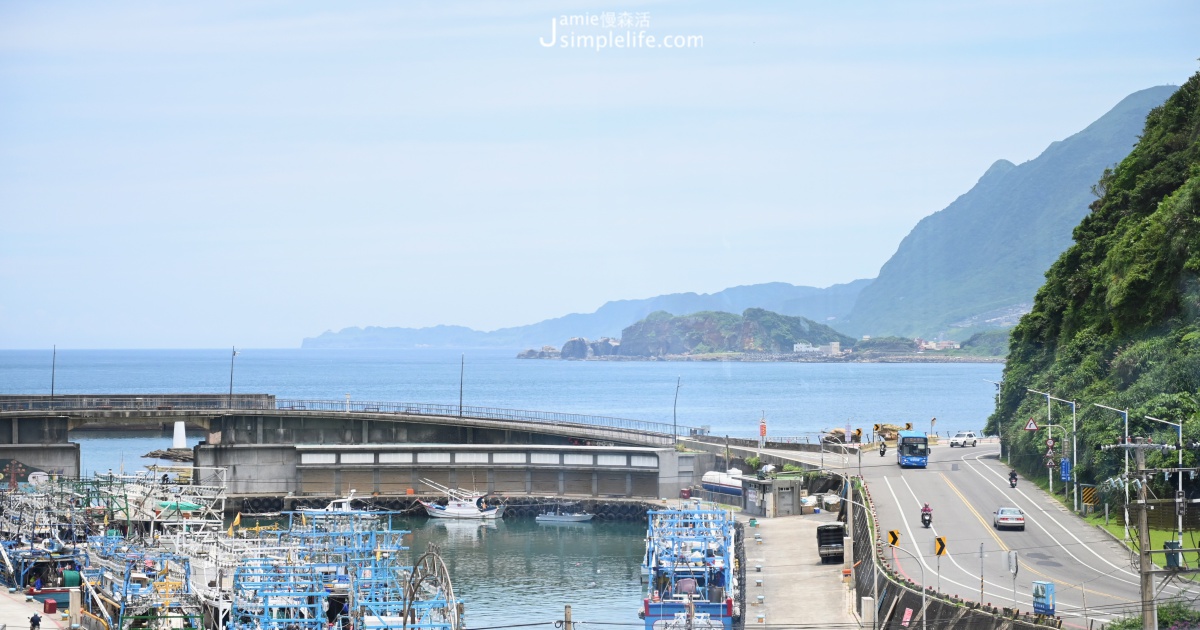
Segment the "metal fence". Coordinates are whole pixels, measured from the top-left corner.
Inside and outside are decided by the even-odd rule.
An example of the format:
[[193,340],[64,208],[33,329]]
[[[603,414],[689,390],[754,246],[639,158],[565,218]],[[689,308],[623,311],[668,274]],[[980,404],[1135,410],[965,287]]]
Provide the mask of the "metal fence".
[[471,406],[465,406],[427,403],[305,399],[277,399],[273,396],[260,394],[235,394],[231,396],[221,395],[87,395],[21,397],[0,395],[1,412],[116,410],[149,411],[183,410],[228,411],[278,410],[291,411],[316,411],[342,413],[371,413],[469,418],[615,429],[669,437],[673,435],[703,435],[705,430],[694,427],[603,416]]

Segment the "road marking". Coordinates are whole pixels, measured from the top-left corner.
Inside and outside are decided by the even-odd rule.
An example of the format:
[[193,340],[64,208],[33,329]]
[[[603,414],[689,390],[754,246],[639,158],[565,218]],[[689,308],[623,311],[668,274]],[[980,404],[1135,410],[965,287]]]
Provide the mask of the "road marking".
[[[1111,571],[1107,573],[1102,573],[1092,566],[1086,563],[1074,554],[1042,524],[1036,519],[1030,519],[1027,514],[1026,519],[1027,523],[1031,522],[1040,529],[1066,553],[1081,566],[1086,567],[1099,574],[1096,578],[1107,576],[1123,583],[1140,587],[1139,583],[1129,581],[1113,575]],[[1047,510],[1039,506],[1038,509],[1052,522],[1069,535],[1082,546],[1087,549],[1114,569],[1129,574],[1127,571],[1118,567],[1102,557],[1051,516]],[[961,458],[964,464],[1000,493],[1004,496],[1004,491],[989,479],[967,460],[968,455],[964,454]],[[1080,586],[1053,578],[1026,566],[1027,570],[1040,576],[1074,590],[1080,590]],[[1128,599],[1084,587],[1087,592],[1106,597],[1119,602],[1129,602],[1140,605],[1137,600]],[[985,454],[979,453],[968,456],[982,466],[978,459]],[[1018,489],[1018,493],[1031,503],[1038,504],[1022,491]],[[992,470],[993,474],[1004,480],[1004,475]],[[989,471],[992,467],[986,467]]]
[[1002,540],[994,530],[956,487],[956,486],[947,479],[943,473],[937,473],[952,491],[956,494],[971,513],[978,519],[981,524],[997,543],[1002,551],[1010,551],[1009,547]]

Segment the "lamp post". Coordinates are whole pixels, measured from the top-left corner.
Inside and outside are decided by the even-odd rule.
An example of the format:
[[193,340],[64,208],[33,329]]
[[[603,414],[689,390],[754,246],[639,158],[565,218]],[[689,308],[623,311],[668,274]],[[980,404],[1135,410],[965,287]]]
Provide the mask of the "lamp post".
[[912,557],[921,571],[921,590],[922,594],[921,625],[922,630],[926,630],[926,616],[927,610],[926,597],[927,591],[926,584],[924,580],[923,564],[917,556],[903,548],[895,545],[889,545],[894,550],[902,551]]
[[[1050,401],[1054,400],[1070,405],[1072,410],[1072,463],[1071,478],[1073,493],[1073,504],[1075,512],[1079,513],[1079,502],[1078,481],[1077,474],[1075,469],[1078,464],[1077,437],[1077,423],[1076,402],[1072,400],[1067,400],[1055,397],[1048,393],[1027,389],[1027,391],[1045,396],[1047,400],[1048,412],[1048,424],[1050,420]],[[1050,471],[1051,483],[1051,493],[1052,487],[1053,470]],[[1065,429],[1061,427],[1058,428],[1065,433]]]
[[228,406],[231,410],[233,408],[232,401],[234,374],[234,359],[238,353],[235,346],[232,348],[230,372],[230,383],[228,401]]
[[51,407],[52,409],[54,407],[55,387],[56,359],[56,344],[52,348],[52,375],[50,399]]
[[[1144,418],[1154,421],[1174,426],[1177,430],[1177,437],[1178,469],[1176,472],[1178,483],[1177,495],[1176,500],[1180,500],[1183,496],[1182,483],[1182,457],[1183,453],[1182,430],[1181,424],[1155,418],[1148,415]],[[1177,502],[1176,512],[1177,516],[1178,539],[1182,547],[1183,521],[1183,515]]]
[[[981,379],[987,382],[992,383],[995,387],[996,391],[995,394],[995,409],[999,410],[1001,387],[1002,382],[993,381],[986,379]],[[1004,454],[1004,447],[1003,432],[997,424],[998,435],[1001,450],[1000,457],[1003,458]]]
[[681,385],[681,376],[678,376],[673,406],[673,442],[677,442],[678,435],[677,428],[677,405],[679,392]]
[[[1128,449],[1122,449],[1124,452],[1124,474],[1123,478],[1124,496],[1124,539],[1127,543],[1130,539],[1129,526],[1129,514],[1128,509],[1129,499],[1128,488],[1129,456]],[[1124,444],[1129,444],[1128,410],[1118,409],[1096,403],[1092,403],[1096,406],[1122,414],[1124,425]]]

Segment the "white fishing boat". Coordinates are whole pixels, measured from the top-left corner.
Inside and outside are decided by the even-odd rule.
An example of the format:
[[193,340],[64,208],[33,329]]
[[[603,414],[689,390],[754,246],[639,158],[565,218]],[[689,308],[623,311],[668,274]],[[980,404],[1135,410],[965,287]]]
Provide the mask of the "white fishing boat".
[[430,518],[473,519],[496,519],[502,517],[505,506],[498,498],[488,497],[486,493],[449,488],[427,479],[421,479],[422,483],[446,495],[446,505],[435,502],[419,501]]
[[556,509],[553,511],[548,511],[536,516],[535,521],[539,523],[575,523],[590,522],[594,515],[586,512],[567,512],[560,509]]
[[742,471],[738,469],[732,468],[726,472],[710,471],[705,473],[702,477],[702,489],[712,492],[726,494],[734,496],[742,496],[743,492],[741,477]]

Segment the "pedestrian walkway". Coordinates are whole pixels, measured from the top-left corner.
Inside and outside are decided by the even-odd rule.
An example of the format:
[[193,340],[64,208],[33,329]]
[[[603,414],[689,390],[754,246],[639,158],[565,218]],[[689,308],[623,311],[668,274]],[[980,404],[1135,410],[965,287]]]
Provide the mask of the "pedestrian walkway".
[[20,592],[10,593],[7,588],[1,588],[0,593],[0,624],[8,630],[27,630],[30,626],[30,617],[35,613],[41,615],[41,629],[46,630],[61,630],[69,627],[69,623],[61,620],[59,614],[49,615],[42,613],[43,604],[39,601],[26,601],[24,594]]
[[[793,623],[803,627],[858,627],[857,618],[850,612],[853,601],[850,589],[842,580],[843,563],[822,564],[818,552],[816,532],[818,526],[836,521],[836,514],[823,513],[819,515],[792,516],[757,520],[758,527],[745,527],[746,547],[746,629],[761,624],[776,628],[784,628]],[[738,520],[745,522],[750,518],[740,514]],[[756,534],[761,536],[761,544],[754,539]]]

